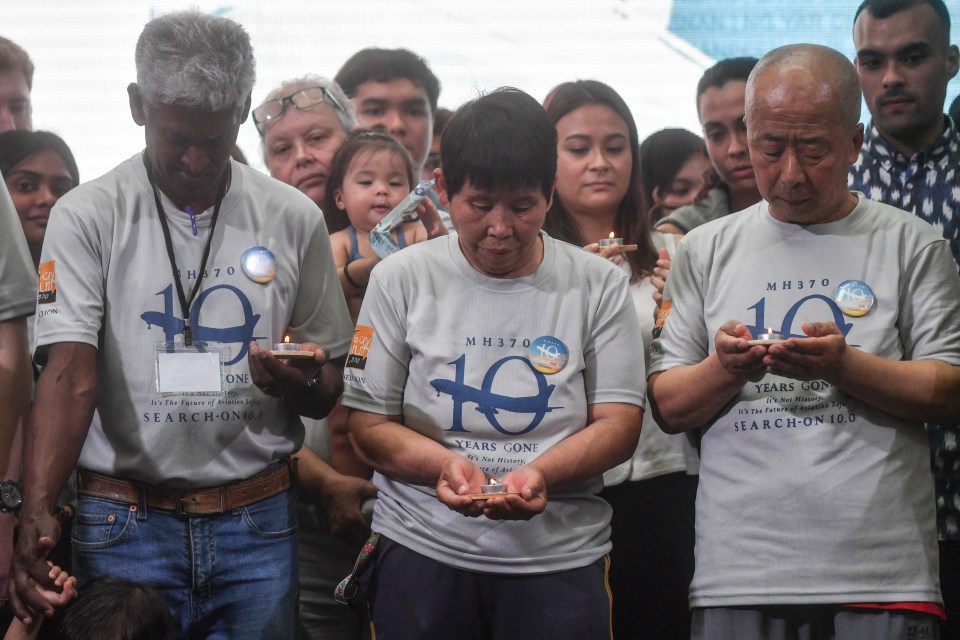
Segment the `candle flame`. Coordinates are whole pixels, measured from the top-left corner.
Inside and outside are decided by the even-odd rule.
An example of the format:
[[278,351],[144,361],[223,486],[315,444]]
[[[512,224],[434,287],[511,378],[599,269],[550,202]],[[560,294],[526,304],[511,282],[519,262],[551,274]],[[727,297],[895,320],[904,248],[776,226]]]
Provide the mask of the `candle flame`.
[[284,337],[284,343],[289,343],[290,341],[290,336],[288,335]]
[[609,235],[609,238],[612,239],[616,236],[615,235],[614,231],[611,231]]
[[488,483],[492,486],[494,486],[498,485],[498,483],[495,478],[490,478],[490,482]]
[[766,329],[766,333],[768,334],[772,334],[775,333],[774,329],[771,327],[767,327]]

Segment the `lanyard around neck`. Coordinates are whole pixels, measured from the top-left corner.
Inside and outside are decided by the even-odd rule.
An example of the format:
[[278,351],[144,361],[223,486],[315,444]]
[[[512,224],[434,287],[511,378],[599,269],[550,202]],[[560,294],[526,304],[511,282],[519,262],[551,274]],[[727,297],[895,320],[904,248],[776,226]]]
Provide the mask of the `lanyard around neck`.
[[184,329],[184,346],[191,346],[193,342],[190,321],[190,307],[200,288],[203,278],[221,205],[226,193],[226,188],[230,174],[230,168],[226,171],[220,185],[212,217],[210,231],[203,253],[199,271],[189,298],[186,297],[179,275],[170,232],[158,190],[153,180],[149,162],[145,160],[145,166],[148,179],[152,188],[163,233],[167,252],[180,305]]

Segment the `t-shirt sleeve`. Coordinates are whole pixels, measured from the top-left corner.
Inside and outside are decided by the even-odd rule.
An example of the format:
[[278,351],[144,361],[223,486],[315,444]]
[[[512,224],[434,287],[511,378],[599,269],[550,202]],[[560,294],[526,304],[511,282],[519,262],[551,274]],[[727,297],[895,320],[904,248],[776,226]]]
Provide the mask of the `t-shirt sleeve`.
[[699,363],[710,354],[710,335],[705,325],[704,308],[703,279],[699,271],[700,266],[695,258],[697,251],[690,241],[692,237],[688,236],[680,243],[674,256],[664,292],[664,299],[657,325],[660,332],[651,345],[650,374],[679,366]]
[[900,289],[900,314],[899,331],[905,358],[909,360],[934,359],[960,366],[960,279],[947,241],[938,239],[920,249],[916,256],[907,262],[903,280]]
[[372,274],[366,291],[344,371],[344,385],[343,406],[384,415],[399,415],[403,413],[403,400],[411,354],[406,338],[406,314],[402,306],[392,299],[388,292],[390,288],[382,277],[383,265],[378,265]]
[[36,276],[19,220],[3,179],[0,175],[0,253],[0,322],[32,314],[35,310],[36,302],[36,293],[35,288]]
[[100,332],[104,310],[104,292],[105,270],[109,268],[102,253],[101,236],[108,232],[98,226],[93,215],[86,214],[96,209],[95,205],[75,197],[71,192],[59,200],[52,210],[41,254],[36,330],[36,360],[41,364],[45,363],[47,346],[54,343],[77,342],[98,347]]
[[604,289],[600,297],[592,329],[584,344],[584,352],[586,399],[588,404],[616,402],[644,406],[646,388],[644,347],[638,318],[630,295],[627,276],[618,271]]
[[321,219],[314,226],[303,260],[297,294],[290,322],[290,330],[299,341],[309,340],[327,349],[332,358],[345,355],[350,344],[352,324],[332,256],[332,249],[325,223]]

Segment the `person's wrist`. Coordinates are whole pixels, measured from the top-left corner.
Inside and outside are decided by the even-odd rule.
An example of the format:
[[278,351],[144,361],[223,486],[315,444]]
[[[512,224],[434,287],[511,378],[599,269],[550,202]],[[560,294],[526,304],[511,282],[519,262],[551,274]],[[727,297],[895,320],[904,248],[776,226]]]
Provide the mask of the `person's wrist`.
[[296,387],[284,394],[287,399],[294,400],[304,397],[311,397],[315,395],[321,381],[323,372],[323,366],[317,372],[302,385]]
[[365,287],[357,282],[350,274],[349,270],[350,260],[344,264],[343,269],[343,274],[346,281],[353,287],[358,290],[363,290]]
[[22,503],[22,491],[20,482],[10,479],[0,481],[0,513],[9,513],[18,514]]

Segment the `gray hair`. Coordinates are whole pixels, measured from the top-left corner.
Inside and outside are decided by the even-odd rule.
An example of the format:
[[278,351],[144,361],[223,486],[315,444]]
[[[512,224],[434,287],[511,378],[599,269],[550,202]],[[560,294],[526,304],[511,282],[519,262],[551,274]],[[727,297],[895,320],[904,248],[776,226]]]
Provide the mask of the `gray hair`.
[[146,103],[175,104],[212,111],[243,107],[251,94],[255,79],[255,62],[249,35],[240,25],[226,18],[194,11],[171,12],[148,22],[137,43],[135,57],[137,72],[137,82],[141,96]]
[[[320,87],[326,90],[332,95],[342,108],[337,108],[336,104],[330,104],[343,130],[347,133],[356,126],[356,118],[353,104],[336,81],[311,73],[298,78],[284,81],[278,86],[269,92],[262,102],[265,102],[287,96],[305,88]],[[271,124],[267,122],[267,127],[264,127],[264,131]]]
[[822,90],[826,90],[837,97],[837,103],[840,108],[837,114],[838,121],[845,126],[855,127],[860,121],[862,97],[859,78],[855,66],[844,55],[830,48],[812,44],[791,44],[774,49],[762,57],[751,73],[747,81],[745,100],[748,111],[753,101],[755,88],[758,78],[771,71],[783,74],[793,71],[803,71],[810,77],[821,83]]

